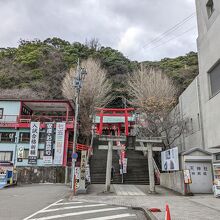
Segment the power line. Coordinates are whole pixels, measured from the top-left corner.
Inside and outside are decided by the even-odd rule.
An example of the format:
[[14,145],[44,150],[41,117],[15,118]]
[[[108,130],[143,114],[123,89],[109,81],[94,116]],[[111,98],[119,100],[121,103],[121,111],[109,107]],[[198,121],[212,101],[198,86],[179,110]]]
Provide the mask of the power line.
[[196,26],[191,27],[190,29],[188,29],[182,33],[172,38],[167,41],[163,42],[163,43],[156,46],[152,48],[149,49],[154,49],[164,45],[165,44],[166,44],[171,41],[175,39],[180,37],[185,34],[196,28]]
[[187,22],[192,19],[195,15],[197,13],[192,13],[192,14],[188,16],[178,23],[161,34],[155,38],[153,39],[143,46],[143,48],[148,46],[152,44],[158,43],[159,42],[167,36],[174,32],[181,27]]

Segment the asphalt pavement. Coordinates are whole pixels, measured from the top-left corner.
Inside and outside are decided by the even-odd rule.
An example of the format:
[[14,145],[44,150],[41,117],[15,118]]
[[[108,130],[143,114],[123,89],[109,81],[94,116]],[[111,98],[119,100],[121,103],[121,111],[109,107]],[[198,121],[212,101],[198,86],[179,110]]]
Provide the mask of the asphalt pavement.
[[51,204],[60,199],[67,198],[69,195],[69,188],[64,185],[60,184],[32,184],[28,185],[6,188],[0,190],[0,220],[21,220],[35,212]]
[[21,187],[6,188],[0,191],[0,220],[46,220],[53,219],[58,220],[62,219],[65,220],[69,219],[80,220],[109,220],[113,219],[130,220],[142,220],[146,219],[144,214],[141,211],[122,206],[103,203],[92,201],[94,202],[89,202],[77,201],[77,197],[75,197],[75,201],[71,201],[69,198],[71,192],[68,186],[57,184],[34,184]]
[[81,202],[77,201],[73,202],[69,202],[68,200],[60,200],[34,213],[28,217],[23,220],[36,220],[63,219],[86,220],[109,220],[113,219],[124,220],[128,219],[129,220],[136,220],[140,219],[137,211],[124,207],[108,205],[103,203],[97,203]]

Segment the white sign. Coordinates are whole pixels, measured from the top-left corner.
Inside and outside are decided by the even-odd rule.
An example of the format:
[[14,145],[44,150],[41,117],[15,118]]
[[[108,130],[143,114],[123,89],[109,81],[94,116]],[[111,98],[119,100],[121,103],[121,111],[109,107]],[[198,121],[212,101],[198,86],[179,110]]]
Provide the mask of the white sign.
[[78,189],[79,189],[80,185],[79,186],[80,176],[80,167],[75,167],[75,188]]
[[86,163],[87,165],[86,158],[86,153],[88,152],[84,151],[81,151],[81,159],[80,174],[80,189],[85,189],[85,185],[86,173]]
[[172,171],[179,170],[179,161],[178,152],[178,148],[176,148],[178,147],[174,148],[161,152],[162,169],[162,171]]
[[45,165],[51,165],[52,163],[52,156],[43,156],[43,161]]
[[55,147],[54,160],[54,164],[61,165],[63,164],[63,158],[64,146],[65,130],[65,123],[56,123],[56,134]]
[[127,158],[123,158],[123,173],[127,173],[127,161],[128,159]]
[[28,163],[31,164],[36,164],[37,162],[38,149],[39,133],[40,122],[31,122],[30,129],[30,146],[29,150]]
[[86,169],[86,181],[90,183],[91,181],[90,172],[90,168],[89,164],[87,164]]
[[192,182],[190,171],[191,170],[185,170],[183,171],[184,175],[184,182],[187,184],[191,184]]
[[24,157],[24,147],[18,147],[17,158],[19,159],[23,159]]

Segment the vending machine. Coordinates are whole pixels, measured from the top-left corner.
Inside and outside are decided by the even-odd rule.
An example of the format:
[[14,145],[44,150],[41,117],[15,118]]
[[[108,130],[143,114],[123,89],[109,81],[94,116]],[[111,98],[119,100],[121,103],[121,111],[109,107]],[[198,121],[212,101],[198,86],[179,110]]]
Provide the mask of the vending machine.
[[13,164],[9,162],[5,162],[1,163],[0,161],[0,189],[5,187],[6,186],[14,184],[17,182],[17,178],[16,171],[14,168]]
[[213,167],[214,179],[214,183],[213,188],[215,198],[216,197],[220,197],[220,163],[213,163]]

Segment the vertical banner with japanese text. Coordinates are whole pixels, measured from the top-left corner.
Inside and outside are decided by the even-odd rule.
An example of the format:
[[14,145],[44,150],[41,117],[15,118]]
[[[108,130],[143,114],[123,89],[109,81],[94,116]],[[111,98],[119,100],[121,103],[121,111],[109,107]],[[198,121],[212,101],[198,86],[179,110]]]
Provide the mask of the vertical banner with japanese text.
[[53,147],[54,135],[54,123],[48,122],[50,123],[46,123],[46,127],[45,134],[46,132],[45,143],[44,154],[43,158],[44,164],[52,164]]
[[30,144],[28,160],[28,164],[37,164],[38,148],[39,136],[39,132],[40,122],[31,122],[30,129]]
[[56,123],[56,134],[55,147],[54,160],[54,164],[58,165],[62,165],[63,163],[63,157],[64,147],[65,131],[65,123],[61,122],[63,123]]
[[80,189],[85,189],[86,172],[86,168],[87,162],[86,157],[87,151],[81,151],[81,159],[80,174],[80,182],[79,180],[80,184]]

